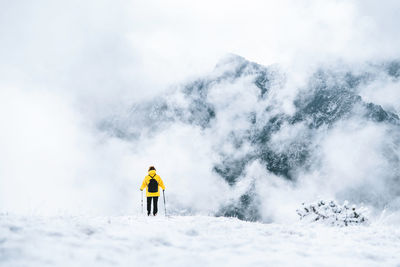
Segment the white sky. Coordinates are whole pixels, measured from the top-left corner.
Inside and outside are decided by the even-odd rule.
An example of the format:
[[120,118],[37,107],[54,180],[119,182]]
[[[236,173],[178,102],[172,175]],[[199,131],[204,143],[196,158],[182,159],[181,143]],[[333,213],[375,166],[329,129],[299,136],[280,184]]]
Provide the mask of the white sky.
[[16,85],[28,88],[63,89],[88,97],[95,95],[101,103],[122,93],[134,97],[145,96],[164,89],[167,84],[179,82],[189,76],[209,71],[225,53],[235,53],[249,59],[266,65],[274,63],[290,65],[301,65],[340,59],[355,61],[399,56],[398,19],[400,5],[398,1],[327,0],[323,1],[310,0],[300,1],[289,0],[273,1],[185,1],[181,0],[165,1],[44,1],[2,1],[0,11],[0,77],[3,85]]

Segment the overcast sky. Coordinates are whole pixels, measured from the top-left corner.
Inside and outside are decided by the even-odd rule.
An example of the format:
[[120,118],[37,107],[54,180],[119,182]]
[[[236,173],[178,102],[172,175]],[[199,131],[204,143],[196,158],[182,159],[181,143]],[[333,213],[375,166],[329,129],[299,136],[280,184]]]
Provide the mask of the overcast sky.
[[85,96],[96,97],[100,102],[113,98],[121,93],[134,97],[145,96],[164,89],[166,84],[179,82],[189,76],[210,71],[220,57],[228,53],[235,53],[249,59],[266,65],[276,63],[289,65],[304,64],[340,59],[351,61],[398,57],[400,44],[398,30],[399,2],[388,0],[382,1],[362,0],[334,0],[320,1],[312,0],[296,1],[292,0],[270,1],[210,1],[185,1],[181,0],[165,1],[104,1],[1,1],[0,16],[0,70],[1,86],[15,86],[31,89],[35,88],[70,91]]

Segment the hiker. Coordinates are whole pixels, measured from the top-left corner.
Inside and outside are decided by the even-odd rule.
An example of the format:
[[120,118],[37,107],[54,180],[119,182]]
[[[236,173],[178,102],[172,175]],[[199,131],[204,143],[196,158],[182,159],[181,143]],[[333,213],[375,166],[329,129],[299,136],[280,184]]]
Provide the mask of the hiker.
[[160,195],[159,187],[161,187],[164,192],[165,188],[165,187],[163,182],[160,176],[156,174],[156,170],[154,166],[150,166],[148,170],[148,174],[144,179],[141,187],[140,188],[141,192],[146,186],[147,188],[147,193],[146,191],[147,201],[147,210],[148,216],[150,215],[151,211],[151,203],[153,199],[153,215],[156,216],[158,211],[158,198]]

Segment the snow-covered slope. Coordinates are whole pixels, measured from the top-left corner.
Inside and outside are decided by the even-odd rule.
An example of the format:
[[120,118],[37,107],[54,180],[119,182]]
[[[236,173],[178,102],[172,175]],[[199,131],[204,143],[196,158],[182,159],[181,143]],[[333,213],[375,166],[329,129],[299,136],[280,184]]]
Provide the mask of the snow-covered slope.
[[329,227],[322,225],[300,224],[265,224],[241,221],[237,219],[224,217],[191,216],[155,217],[132,216],[110,217],[45,217],[6,215],[0,215],[0,265],[9,267],[18,266],[195,266],[398,266],[400,262],[400,229],[380,225],[341,227]]

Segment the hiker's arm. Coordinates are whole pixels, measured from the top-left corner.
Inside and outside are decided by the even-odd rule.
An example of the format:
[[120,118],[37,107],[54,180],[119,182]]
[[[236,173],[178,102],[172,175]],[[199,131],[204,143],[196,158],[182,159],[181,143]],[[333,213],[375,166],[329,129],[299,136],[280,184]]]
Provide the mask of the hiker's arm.
[[146,180],[146,176],[145,179],[144,178],[141,188],[140,186],[140,190],[143,190],[147,185]]
[[165,189],[165,187],[163,182],[160,176],[159,181],[160,179],[159,184],[159,185],[164,191]]

